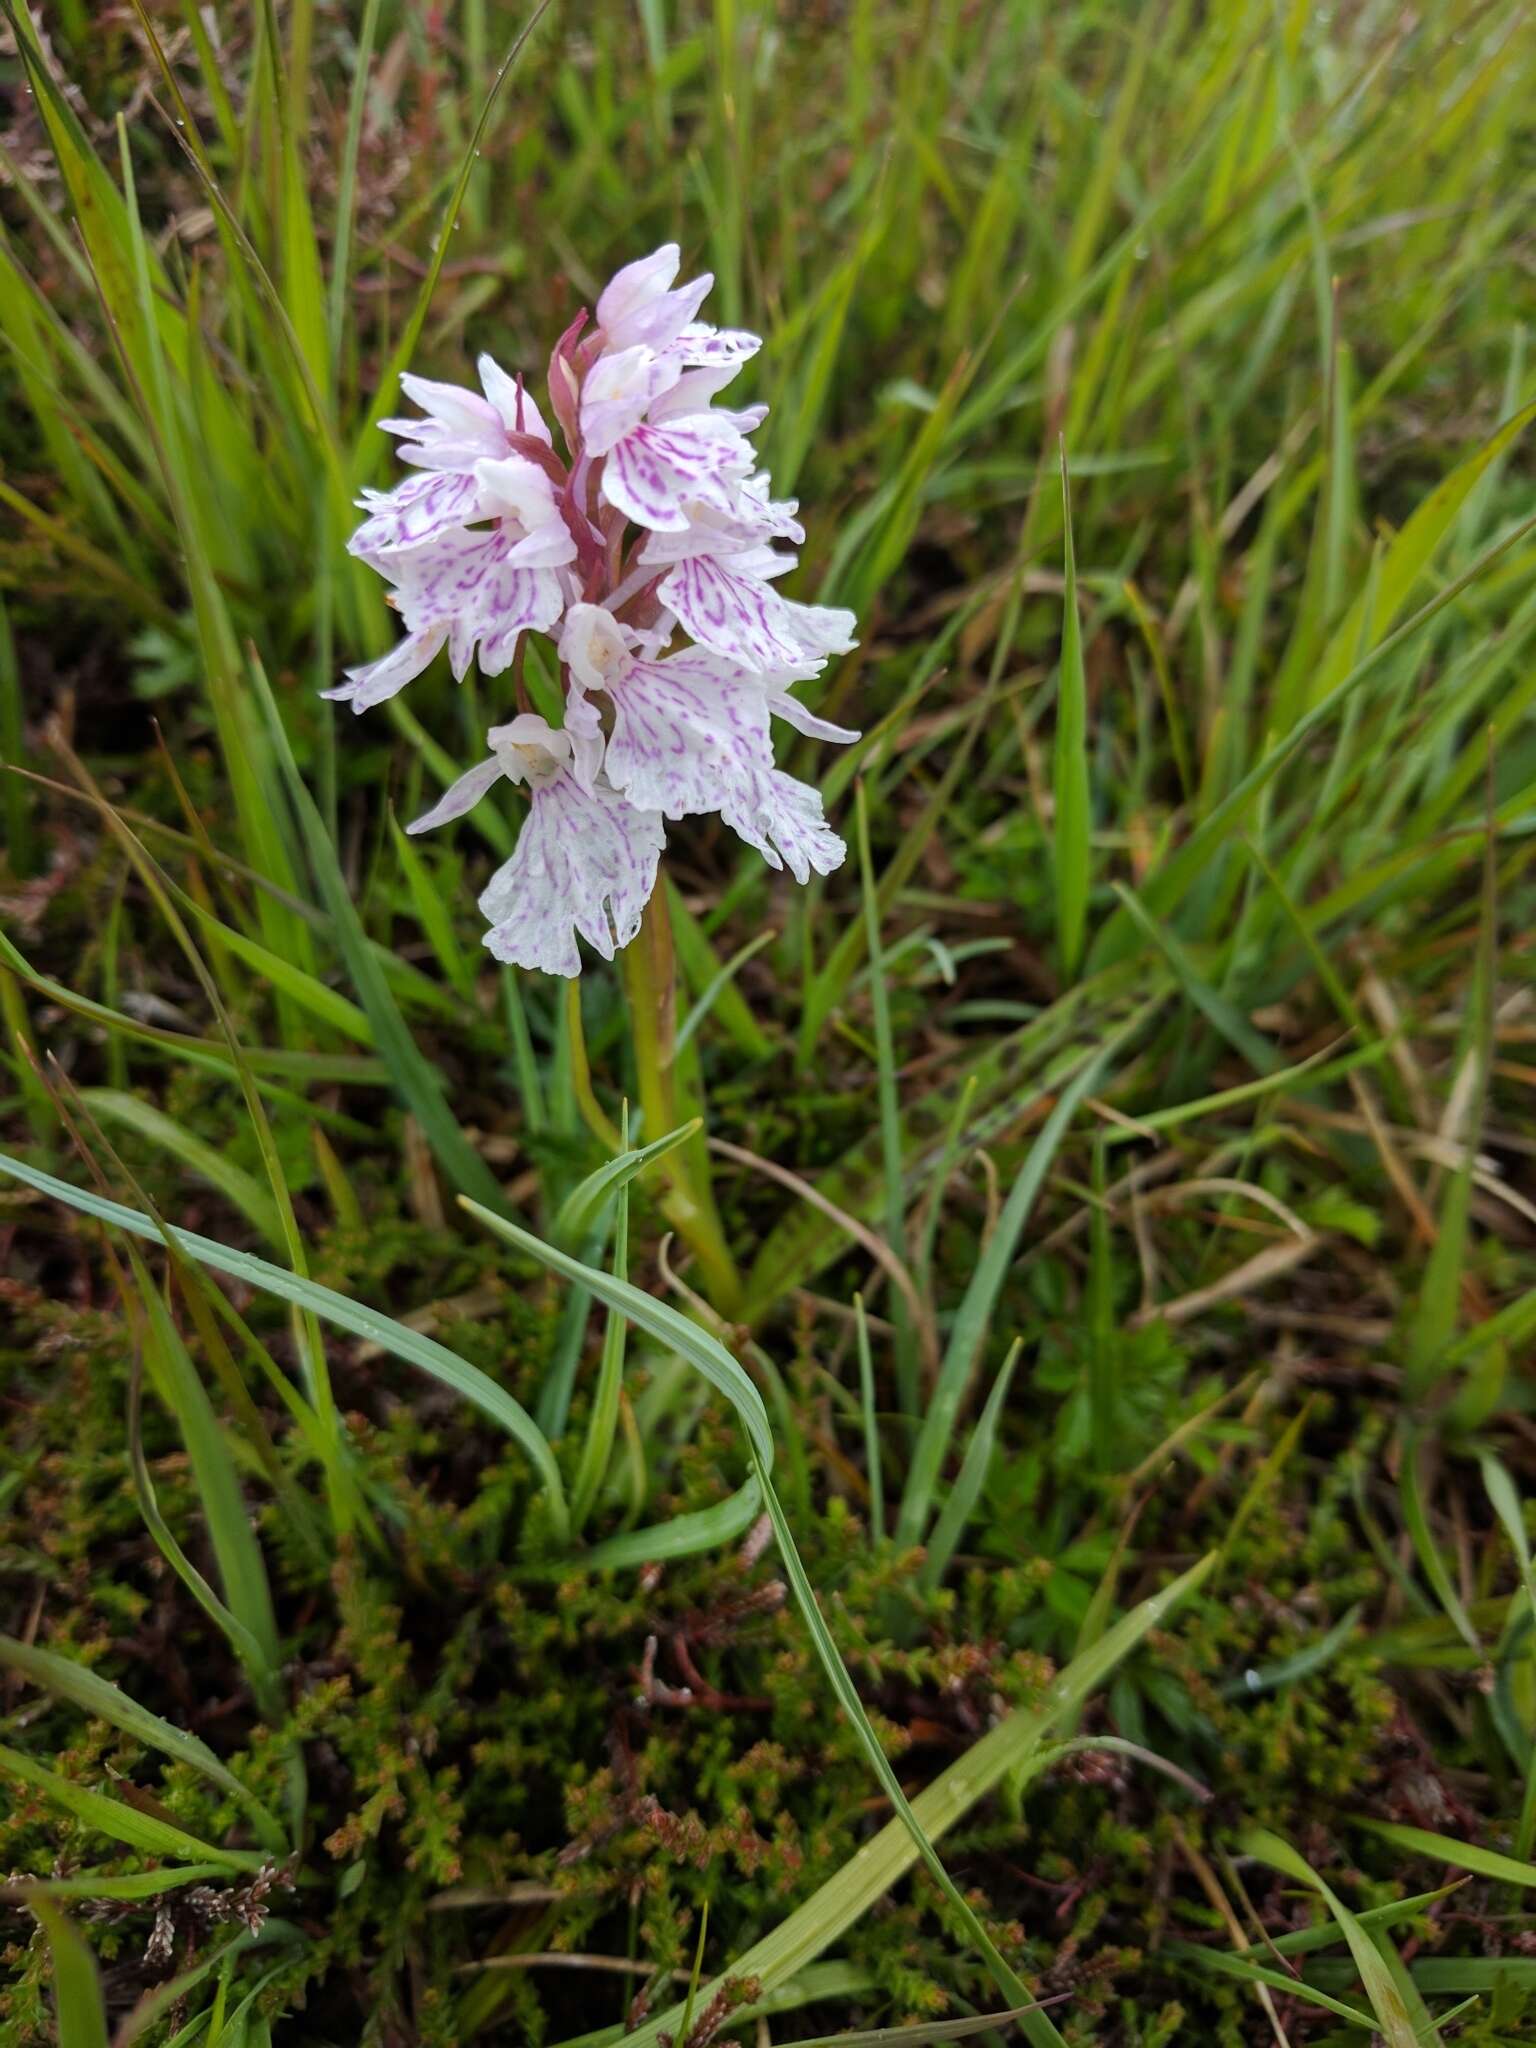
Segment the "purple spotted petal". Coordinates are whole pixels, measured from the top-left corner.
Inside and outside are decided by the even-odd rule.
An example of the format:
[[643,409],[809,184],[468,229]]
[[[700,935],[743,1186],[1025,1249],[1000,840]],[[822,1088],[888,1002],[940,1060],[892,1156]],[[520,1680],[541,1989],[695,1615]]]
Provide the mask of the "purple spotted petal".
[[445,791],[436,804],[405,827],[408,833],[415,835],[462,816],[501,779],[505,772],[504,764],[493,754],[463,773]]
[[696,813],[725,810],[734,800],[751,805],[756,780],[773,770],[768,700],[756,681],[707,656],[687,652],[658,663],[632,662],[609,686],[614,718],[605,761],[606,776],[635,803],[675,819]]
[[713,503],[728,512],[736,496],[735,484],[751,465],[752,453],[742,437],[725,427],[704,429],[699,421],[683,427],[664,428],[642,423],[614,445],[603,468],[602,496],[637,524],[660,531],[685,531],[689,523],[688,505],[694,502]]
[[739,788],[720,812],[725,822],[760,853],[772,868],[787,867],[798,882],[805,885],[811,872],[828,874],[841,865],[847,851],[843,841],[825,822],[820,793],[811,786],[773,769]]
[[564,594],[557,571],[519,566],[508,559],[508,539],[499,528],[484,532],[453,529],[420,546],[385,558],[378,564],[396,585],[396,605],[411,631],[447,631],[454,675],[461,680],[477,651],[482,672],[491,677],[506,669],[523,630],[545,630],[563,610]]
[[728,511],[696,501],[690,504],[687,529],[650,533],[639,560],[646,566],[667,564],[699,555],[736,558],[731,565],[735,572],[770,578],[794,568],[796,556],[777,552],[769,545],[775,538],[803,542],[804,530],[796,517],[797,501],[771,501],[760,487],[767,480],[751,478],[735,488]]
[[411,633],[384,656],[372,663],[347,670],[345,683],[323,693],[327,698],[349,704],[355,713],[359,713],[389,699],[425,670],[442,646],[447,636],[447,627],[435,626],[426,630]]
[[768,582],[736,573],[720,560],[700,556],[678,563],[659,585],[659,594],[695,641],[758,672],[794,667],[852,646],[853,614],[786,601]]
[[361,502],[369,514],[348,542],[349,552],[365,560],[417,546],[453,526],[460,526],[478,516],[478,490],[472,473],[425,470],[407,478],[390,493],[365,490]]
[[532,793],[529,814],[511,858],[498,871],[480,898],[480,908],[491,927],[483,941],[496,958],[536,971],[571,977],[580,973],[577,933],[607,959],[637,935],[643,910],[653,890],[665,833],[658,812],[638,809],[612,790],[583,791],[569,771],[563,770]]
[[727,365],[738,367],[762,348],[762,338],[745,330],[714,329],[703,323],[685,326],[674,345],[676,351],[689,365],[714,367]]

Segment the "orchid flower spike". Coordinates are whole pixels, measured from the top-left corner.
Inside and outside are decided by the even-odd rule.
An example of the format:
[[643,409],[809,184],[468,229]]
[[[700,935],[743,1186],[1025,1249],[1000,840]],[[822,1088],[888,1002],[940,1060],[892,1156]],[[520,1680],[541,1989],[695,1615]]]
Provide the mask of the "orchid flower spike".
[[465,772],[409,830],[418,832],[460,817],[503,779],[525,789],[529,805],[515,850],[479,898],[494,957],[556,975],[579,974],[578,936],[606,959],[634,938],[657,877],[666,821],[713,813],[768,861],[803,882],[840,864],[845,845],[825,821],[820,792],[774,766],[772,720],[828,742],[849,743],[859,734],[816,717],[791,692],[855,645],[852,613],[784,598],[776,588],[804,537],[794,502],[775,502],[750,441],[767,409],[718,407],[714,400],[761,344],[757,336],[699,322],[710,276],[677,286],[681,252],[673,243],[620,270],[557,345],[550,363],[549,413],[562,430],[563,455],[525,383],[481,355],[478,392],[406,375],[402,387],[422,416],[383,422],[412,472],[390,492],[365,491],[350,550],[386,578],[405,633],[393,648],[326,693],[360,712],[395,695],[446,649],[456,680],[475,662],[488,679],[511,670],[521,706],[523,635],[552,640],[560,666],[563,718],[557,727],[525,708],[487,733],[488,758]]

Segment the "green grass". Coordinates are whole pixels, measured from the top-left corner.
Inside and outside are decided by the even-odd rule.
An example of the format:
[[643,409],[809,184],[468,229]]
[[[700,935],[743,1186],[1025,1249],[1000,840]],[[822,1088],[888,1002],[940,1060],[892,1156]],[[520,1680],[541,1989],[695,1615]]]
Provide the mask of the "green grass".
[[[1005,2009],[1035,2043],[1508,2042],[1536,2026],[1536,1601],[1529,1343],[1536,1326],[1530,970],[1536,782],[1530,26],[1514,0],[1347,8],[698,5],[146,0],[116,14],[6,0],[9,125],[0,141],[0,668],[4,1446],[0,1469],[0,2039],[268,2045],[580,2041],[952,2036]],[[819,685],[817,709],[865,733],[837,758],[789,746],[851,845],[843,870],[798,892],[701,821],[669,842],[676,1019],[639,956],[566,992],[484,958],[473,898],[516,830],[516,798],[426,845],[399,830],[478,751],[497,686],[430,675],[367,720],[337,719],[318,692],[390,638],[379,584],[344,553],[357,489],[383,479],[401,368],[463,381],[479,348],[538,379],[549,343],[613,268],[670,237],[718,278],[710,310],[767,338],[743,382],[772,406],[763,453],[811,534],[795,593],[856,608],[862,644]]]

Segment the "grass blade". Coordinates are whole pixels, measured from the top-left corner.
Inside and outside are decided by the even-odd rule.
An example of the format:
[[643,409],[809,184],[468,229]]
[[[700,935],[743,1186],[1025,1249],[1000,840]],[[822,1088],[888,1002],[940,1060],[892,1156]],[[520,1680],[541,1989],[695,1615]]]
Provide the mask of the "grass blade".
[[275,1247],[281,1249],[285,1237],[275,1203],[266,1189],[250,1174],[232,1162],[217,1147],[198,1138],[196,1134],[137,1095],[107,1087],[81,1090],[79,1100],[97,1117],[122,1124],[165,1151],[189,1171],[207,1181]]
[[646,1167],[692,1137],[701,1127],[701,1119],[695,1118],[638,1149],[626,1149],[585,1178],[563,1201],[552,1230],[553,1238],[566,1245],[574,1244],[589,1229],[599,1210],[616,1194],[626,1189]]
[[1064,440],[1059,450],[1064,533],[1064,568],[1063,619],[1053,771],[1054,809],[1054,864],[1057,941],[1063,979],[1072,980],[1080,967],[1084,948],[1091,872],[1090,780],[1088,767],[1086,683],[1078,603],[1070,489]]
[[117,1686],[78,1661],[0,1634],[0,1663],[22,1674],[34,1684],[80,1708],[91,1717],[104,1720],[176,1761],[189,1765],[244,1805],[268,1845],[281,1854],[286,1846],[279,1823],[200,1739],[168,1722],[138,1704]]
[[504,1205],[500,1188],[483,1159],[473,1150],[449,1107],[444,1079],[417,1047],[368,941],[321,815],[300,774],[265,673],[252,654],[251,673],[292,810],[354,986],[396,1090],[421,1125],[434,1154],[458,1190],[499,1211]]
[[1111,1047],[1092,1056],[1062,1092],[1025,1159],[1008,1199],[962,1299],[913,1454],[897,1524],[897,1541],[904,1545],[922,1543],[931,1515],[934,1494],[999,1294],[1013,1262],[1017,1246],[1046,1175],[1076,1111],[1104,1073]]
[[920,1583],[931,1591],[940,1583],[985,1487],[995,1448],[998,1425],[1022,1348],[1022,1340],[1015,1339],[995,1380],[982,1413],[972,1433],[961,1467],[927,1545],[927,1554],[919,1576]]
[[[524,1409],[490,1377],[433,1340],[375,1310],[259,1258],[170,1224],[165,1231],[180,1250],[198,1261],[359,1336],[428,1373],[498,1423],[526,1451],[550,1497],[552,1514],[562,1534],[566,1523],[564,1487],[547,1441]],[[0,1153],[0,1171],[54,1199],[136,1236],[161,1241],[160,1229],[142,1213],[74,1186]]]
[[[1027,1765],[1057,1722],[1075,1716],[1122,1661],[1207,1579],[1217,1560],[1209,1555],[1161,1591],[1139,1604],[1061,1672],[1040,1706],[1015,1710],[974,1745],[912,1802],[911,1811],[931,1843],[935,1842],[1001,1782]],[[812,1897],[731,1965],[729,1978],[757,1977],[766,1993],[794,1977],[857,1922],[919,1859],[916,1843],[903,1818],[894,1818],[863,1846],[855,1860],[833,1875]],[[615,2028],[611,2039],[631,2042],[634,2048],[658,2048],[659,2037],[676,2028],[680,2005],[626,2034]],[[702,1987],[706,2001],[722,1988],[725,1976]]]
[[1400,1992],[1377,1947],[1376,1941],[1334,1891],[1288,1843],[1267,1829],[1253,1829],[1243,1837],[1243,1851],[1319,1894],[1344,1936],[1387,2048],[1416,2048],[1417,2033]]
[[178,1826],[57,1774],[30,1757],[0,1745],[0,1774],[33,1788],[88,1827],[142,1853],[215,1864],[228,1870],[249,1871],[259,1870],[268,1859],[264,1853],[221,1849],[201,1841]]
[[98,1972],[90,1947],[71,1922],[53,1907],[41,1892],[28,1886],[21,1895],[44,1929],[52,1956],[58,2048],[108,2048],[107,2016]]

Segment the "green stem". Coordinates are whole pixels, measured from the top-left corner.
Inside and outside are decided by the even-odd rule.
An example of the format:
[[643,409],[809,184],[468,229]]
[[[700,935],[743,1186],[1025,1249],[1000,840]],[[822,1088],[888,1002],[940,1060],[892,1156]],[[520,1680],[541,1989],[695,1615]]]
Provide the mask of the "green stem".
[[[650,898],[638,936],[622,954],[640,1101],[647,1141],[673,1131],[695,1108],[679,1106],[679,1080],[676,1059],[675,957],[665,894],[659,889]],[[711,1192],[708,1155],[701,1134],[667,1155],[665,1165],[669,1186],[661,1202],[665,1215],[696,1256],[704,1276],[711,1305],[723,1316],[734,1316],[741,1300],[741,1280],[728,1248]]]
[[[571,1497],[571,1524],[573,1537],[580,1535],[611,1465],[614,1445],[618,1430],[626,1346],[627,1320],[621,1312],[610,1306],[604,1337],[598,1383]],[[617,1194],[612,1271],[619,1280],[628,1279],[628,1236],[629,1190],[626,1183]],[[625,1109],[619,1148],[628,1149],[628,1113]]]

